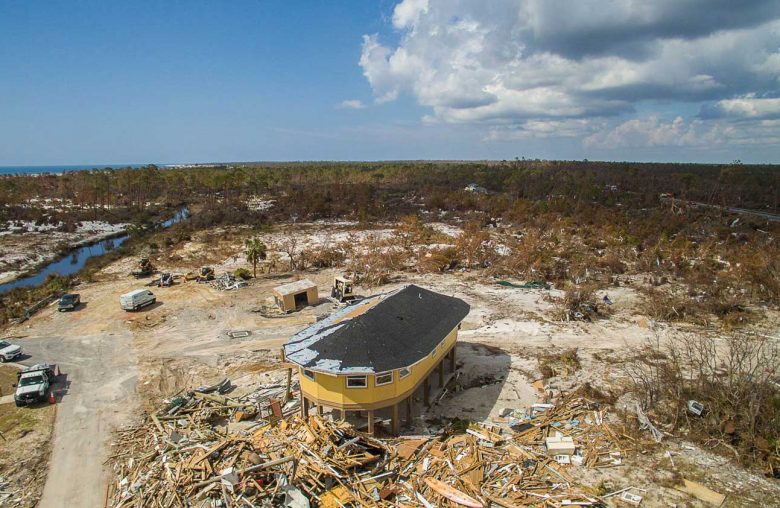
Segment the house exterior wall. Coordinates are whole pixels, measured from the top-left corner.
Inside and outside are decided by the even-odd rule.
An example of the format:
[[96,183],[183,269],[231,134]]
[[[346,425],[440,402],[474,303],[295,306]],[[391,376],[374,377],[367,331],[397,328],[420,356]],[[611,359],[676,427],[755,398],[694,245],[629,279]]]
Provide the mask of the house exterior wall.
[[393,371],[393,382],[385,385],[377,386],[375,380],[377,374],[368,374],[366,388],[347,388],[347,374],[334,375],[313,371],[315,380],[311,380],[304,375],[303,368],[299,368],[301,389],[306,397],[317,403],[336,408],[354,410],[361,409],[365,410],[386,407],[406,398],[415,390],[455,345],[457,341],[458,327],[455,327],[437,347],[433,353],[409,367],[412,372],[401,380],[399,373],[400,368]]

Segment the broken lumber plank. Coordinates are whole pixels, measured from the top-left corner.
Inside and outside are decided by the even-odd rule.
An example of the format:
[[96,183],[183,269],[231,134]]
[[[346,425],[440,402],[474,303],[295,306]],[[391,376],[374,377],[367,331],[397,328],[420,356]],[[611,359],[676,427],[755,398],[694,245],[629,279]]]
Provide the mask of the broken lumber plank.
[[719,493],[697,482],[685,479],[683,479],[683,484],[673,487],[677,490],[691,495],[702,501],[718,507],[722,505],[725,500],[725,495]]

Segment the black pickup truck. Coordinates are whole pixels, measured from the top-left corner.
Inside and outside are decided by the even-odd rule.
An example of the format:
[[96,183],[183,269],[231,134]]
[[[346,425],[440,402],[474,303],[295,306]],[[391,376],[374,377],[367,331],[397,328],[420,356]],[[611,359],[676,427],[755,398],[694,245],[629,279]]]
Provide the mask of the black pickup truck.
[[60,298],[58,306],[58,310],[61,312],[71,310],[75,310],[79,306],[80,302],[80,294],[65,294]]

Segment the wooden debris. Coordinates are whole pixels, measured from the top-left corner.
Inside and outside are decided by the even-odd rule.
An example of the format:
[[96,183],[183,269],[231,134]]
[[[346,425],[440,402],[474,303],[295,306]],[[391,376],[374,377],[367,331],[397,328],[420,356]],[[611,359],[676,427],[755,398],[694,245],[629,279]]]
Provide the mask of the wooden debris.
[[[508,419],[510,425],[503,427],[472,423],[465,427],[447,427],[441,435],[381,440],[360,432],[344,421],[332,421],[316,415],[303,420],[293,408],[300,407],[296,399],[281,405],[286,387],[262,388],[254,397],[234,398],[225,395],[199,394],[176,399],[138,426],[120,430],[112,463],[116,476],[109,493],[109,507],[284,506],[289,498],[306,499],[314,507],[418,507],[433,506],[496,507],[594,505],[601,503],[592,490],[579,484],[571,467],[616,467],[615,462],[625,451],[597,405],[575,395],[541,411],[529,410],[526,416]],[[578,446],[569,464],[560,464],[547,454],[546,439],[557,434],[572,438]]]
[[675,489],[689,494],[700,500],[715,506],[721,506],[725,500],[725,496],[697,482],[685,479],[683,479],[683,484],[681,485],[675,486]]

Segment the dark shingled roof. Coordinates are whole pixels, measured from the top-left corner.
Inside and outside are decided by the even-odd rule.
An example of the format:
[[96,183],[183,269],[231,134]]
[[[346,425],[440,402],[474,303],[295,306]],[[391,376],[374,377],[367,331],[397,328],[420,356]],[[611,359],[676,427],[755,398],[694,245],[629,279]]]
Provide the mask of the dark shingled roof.
[[469,311],[469,305],[460,299],[444,295],[410,284],[394,293],[374,297],[382,299],[363,313],[349,311],[363,304],[371,304],[365,301],[343,310],[295,335],[284,348],[290,360],[305,367],[331,371],[365,371],[381,372],[409,366],[424,358],[465,318]]

